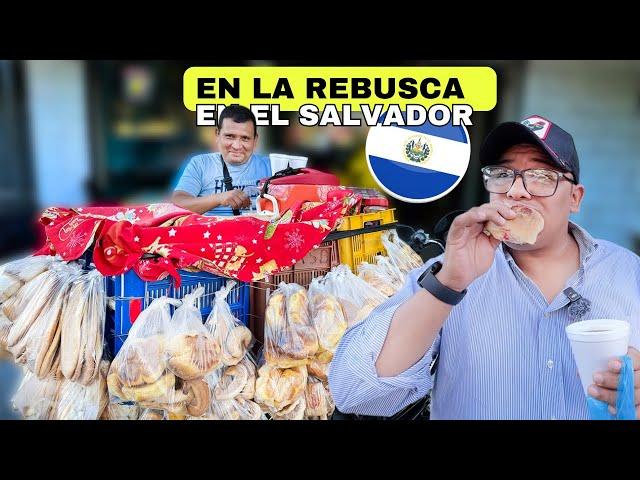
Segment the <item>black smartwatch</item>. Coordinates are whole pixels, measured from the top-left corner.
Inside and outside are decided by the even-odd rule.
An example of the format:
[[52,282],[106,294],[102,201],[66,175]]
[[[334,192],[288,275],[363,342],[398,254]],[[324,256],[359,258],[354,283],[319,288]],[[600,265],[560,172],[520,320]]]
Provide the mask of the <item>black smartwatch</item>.
[[442,284],[435,276],[442,269],[442,262],[436,261],[431,267],[421,274],[417,281],[420,286],[429,292],[438,299],[445,303],[453,306],[458,304],[463,299],[467,292],[467,288],[461,292],[451,289]]

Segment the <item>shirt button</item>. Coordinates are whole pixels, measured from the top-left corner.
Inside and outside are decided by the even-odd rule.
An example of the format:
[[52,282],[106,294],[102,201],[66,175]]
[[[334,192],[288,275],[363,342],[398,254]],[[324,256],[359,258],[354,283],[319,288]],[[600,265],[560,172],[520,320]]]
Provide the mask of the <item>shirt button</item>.
[[550,359],[549,359],[546,364],[549,369],[552,369],[554,365],[554,362]]
[[547,318],[551,315],[547,312],[548,313],[544,313],[544,317]]

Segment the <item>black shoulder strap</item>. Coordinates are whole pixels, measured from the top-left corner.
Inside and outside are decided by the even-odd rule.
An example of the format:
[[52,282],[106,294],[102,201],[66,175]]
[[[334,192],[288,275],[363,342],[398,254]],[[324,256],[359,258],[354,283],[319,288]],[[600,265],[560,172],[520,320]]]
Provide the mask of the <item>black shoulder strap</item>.
[[[223,171],[224,182],[226,191],[232,191],[234,188],[232,183],[232,179],[228,170],[228,168],[221,156],[221,160]],[[240,215],[240,211],[236,209],[233,209],[233,215]]]
[[266,180],[261,191],[261,196],[268,192],[268,188],[271,180],[288,176],[297,175],[302,169],[298,168],[296,169],[289,167],[274,173],[273,175]]

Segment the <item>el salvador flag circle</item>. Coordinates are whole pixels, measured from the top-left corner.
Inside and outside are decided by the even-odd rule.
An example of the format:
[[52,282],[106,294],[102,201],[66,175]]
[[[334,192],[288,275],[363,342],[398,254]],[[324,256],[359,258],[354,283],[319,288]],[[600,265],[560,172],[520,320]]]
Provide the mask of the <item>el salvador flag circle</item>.
[[[446,195],[454,189],[462,179],[468,167],[470,156],[470,144],[467,130],[464,125],[455,126],[450,122],[442,126],[435,126],[428,122],[417,126],[385,126],[379,125],[370,128],[366,143],[366,155],[369,168],[375,180],[386,193],[402,201],[413,203],[427,203],[438,199]],[[380,123],[385,118],[381,116]]]

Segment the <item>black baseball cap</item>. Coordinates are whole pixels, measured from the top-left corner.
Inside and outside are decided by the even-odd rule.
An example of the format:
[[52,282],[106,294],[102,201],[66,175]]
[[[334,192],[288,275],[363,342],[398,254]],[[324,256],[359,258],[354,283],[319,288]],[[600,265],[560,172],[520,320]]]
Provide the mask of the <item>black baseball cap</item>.
[[480,150],[480,161],[482,165],[495,164],[503,153],[512,146],[523,143],[536,145],[540,147],[549,155],[551,162],[563,170],[573,174],[577,183],[579,179],[579,159],[572,136],[554,123],[538,115],[532,115],[519,122],[506,122],[499,125],[488,134]]

